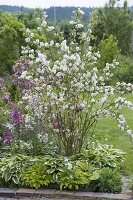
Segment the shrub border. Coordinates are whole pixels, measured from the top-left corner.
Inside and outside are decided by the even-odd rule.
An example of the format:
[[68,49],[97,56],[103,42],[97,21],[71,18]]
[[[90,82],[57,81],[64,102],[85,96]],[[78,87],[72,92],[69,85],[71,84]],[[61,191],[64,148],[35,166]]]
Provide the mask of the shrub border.
[[22,188],[18,189],[0,188],[0,197],[3,197],[3,199],[3,200],[5,199],[4,197],[8,197],[9,198],[13,197],[14,198],[19,199],[19,197],[31,197],[29,198],[37,197],[41,198],[39,197],[53,198],[53,199],[57,198],[61,200],[63,200],[63,198],[80,200],[93,200],[97,199],[102,200],[112,199],[119,200],[129,200],[133,199],[133,194],[131,193],[132,194],[119,193],[121,194],[103,193],[86,192],[74,191],[61,191],[53,189],[37,189],[39,190],[33,189],[28,189]]

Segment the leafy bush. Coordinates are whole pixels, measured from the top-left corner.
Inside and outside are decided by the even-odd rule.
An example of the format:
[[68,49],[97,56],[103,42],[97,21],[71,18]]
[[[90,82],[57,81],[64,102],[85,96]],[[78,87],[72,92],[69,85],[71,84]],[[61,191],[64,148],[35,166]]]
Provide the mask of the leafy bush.
[[88,161],[79,161],[71,162],[69,159],[61,157],[54,158],[49,156],[48,156],[43,159],[35,163],[27,169],[21,175],[21,179],[23,183],[23,185],[29,186],[32,188],[39,188],[42,186],[48,186],[51,184],[55,184],[60,187],[61,191],[63,189],[78,189],[79,185],[87,184],[91,180],[95,180],[99,178],[99,176],[98,172],[94,170],[95,169],[86,162]]
[[2,180],[6,183],[8,183],[8,185],[13,184],[17,185],[21,185],[20,176],[20,175],[24,169],[28,166],[29,158],[28,156],[20,155],[15,155],[17,156],[13,156],[8,158],[2,158],[0,161],[0,176]]
[[128,6],[128,5],[127,1],[123,1],[124,3],[122,7],[117,6],[117,1],[115,0],[110,0],[106,5],[104,8],[100,8],[96,11],[94,11],[94,15],[92,12],[91,19],[91,28],[93,33],[97,38],[97,44],[103,37],[104,34],[107,37],[111,34],[115,36],[116,37],[118,41],[118,45],[121,50],[122,54],[126,54],[124,55],[130,54],[131,47],[130,49],[131,41],[131,33],[133,28],[132,17],[132,12]]
[[120,63],[118,67],[116,69],[114,73],[114,78],[112,79],[116,81],[114,82],[118,81],[123,82],[123,81],[127,83],[133,83],[133,58],[129,57],[121,56],[119,58],[119,63]]
[[21,179],[24,185],[29,186],[32,188],[36,188],[37,189],[41,187],[41,186],[45,186],[46,184],[46,186],[50,184],[52,180],[52,176],[48,174],[46,168],[43,164],[44,163],[38,162],[34,164],[27,169],[26,170],[26,171],[21,174]]
[[111,145],[101,144],[99,143],[95,144],[97,143],[92,143],[91,147],[88,151],[89,162],[93,165],[95,165],[95,167],[101,168],[105,167],[118,168],[121,166],[124,160],[124,157],[125,153],[119,149],[112,148],[114,147]]
[[[120,174],[116,169],[105,168],[104,167],[101,171],[99,178],[97,181],[92,183],[91,187],[92,187],[94,191],[102,192],[113,193],[121,192],[122,186],[122,178]],[[92,186],[93,184],[93,188]]]
[[44,164],[47,169],[48,175],[49,173],[52,177],[52,183],[58,183],[59,176],[58,175],[59,173],[63,171],[65,172],[67,169],[69,165],[70,164],[68,159],[61,156],[51,157],[53,156],[47,156],[46,158],[45,156],[44,163]]
[[105,66],[107,62],[108,63],[112,63],[114,59],[117,59],[119,54],[120,54],[120,50],[118,48],[118,42],[115,37],[112,36],[114,35],[110,35],[109,38],[101,40],[101,41],[98,47],[99,52],[101,57],[100,58],[98,62],[98,64],[100,68]]
[[88,160],[88,163],[94,166],[94,167],[99,169],[105,167],[115,168],[119,168],[121,167],[124,160],[125,153],[119,149],[114,149],[112,145],[101,144],[97,142],[98,143],[94,142],[88,144],[87,149],[82,149],[82,153],[78,154],[75,155],[70,158],[73,160]]
[[17,19],[14,14],[1,12],[0,15],[1,20],[0,23],[0,42],[1,46],[0,51],[0,72],[4,74],[6,71],[11,72],[11,68],[15,61],[19,58],[21,49],[21,47],[24,43],[24,38],[23,34],[24,24]]
[[96,171],[90,166],[89,166],[87,162],[83,161],[78,161],[74,163],[73,164],[73,165],[70,164],[68,169],[65,171],[61,171],[59,174],[59,179],[60,189],[78,189],[80,184],[81,185],[87,184],[91,181],[89,180],[97,180],[99,177],[99,173]]

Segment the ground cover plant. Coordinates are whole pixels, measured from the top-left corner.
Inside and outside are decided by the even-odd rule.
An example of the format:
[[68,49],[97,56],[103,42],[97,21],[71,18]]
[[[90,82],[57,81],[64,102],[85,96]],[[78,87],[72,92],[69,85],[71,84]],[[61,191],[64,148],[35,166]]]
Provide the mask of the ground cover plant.
[[[119,192],[121,189],[121,181],[119,181],[120,174],[118,172],[115,168],[120,166],[122,160],[117,158],[122,157],[123,153],[122,152],[115,155],[115,159],[113,156],[111,162],[115,164],[110,167],[108,160],[104,161],[104,165],[100,167],[96,165],[91,163],[91,159],[95,163],[94,161],[97,161],[97,158],[89,158],[90,152],[89,155],[84,153],[77,155],[75,159],[73,156],[68,158],[63,156],[56,155],[56,157],[54,156],[47,155],[39,157],[35,157],[18,154],[14,156],[5,157],[0,159],[0,178],[1,182],[4,186],[19,187],[23,187],[38,188],[42,187],[46,188],[51,186],[57,189],[67,189],[72,190],[79,189],[84,191],[87,187],[87,190],[99,191],[103,189],[101,188],[108,190],[108,192]],[[100,181],[107,178],[104,175],[104,166],[108,166],[107,170],[110,170],[110,175],[108,175],[112,184],[109,189]],[[119,175],[117,179],[119,183],[115,189],[114,187],[116,184],[116,178],[115,180],[116,175]],[[93,153],[93,148],[92,151]],[[106,175],[107,177],[107,172]]]
[[[3,114],[2,122],[3,136],[3,142],[0,163],[1,167],[0,172],[0,176],[3,182],[9,185],[24,186],[34,188],[47,187],[52,184],[57,186],[61,189],[78,189],[82,186],[92,187],[94,181],[98,181],[98,191],[119,192],[121,189],[121,183],[119,174],[117,170],[120,170],[124,159],[124,154],[121,150],[115,149],[111,146],[101,144],[94,141],[95,133],[97,122],[104,118],[112,118],[116,121],[116,125],[120,130],[125,131],[133,140],[133,133],[131,129],[127,124],[123,112],[123,108],[127,107],[129,110],[133,110],[133,103],[126,98],[125,94],[133,92],[133,86],[131,83],[117,82],[114,86],[109,85],[114,69],[120,64],[115,60],[111,63],[107,63],[98,70],[99,65],[98,60],[100,56],[99,52],[95,52],[90,43],[92,38],[90,27],[85,32],[81,19],[85,12],[79,9],[73,12],[74,16],[70,22],[71,31],[70,38],[70,42],[63,38],[63,34],[57,27],[49,26],[46,19],[47,17],[46,13],[38,12],[38,21],[40,24],[36,31],[45,35],[42,42],[27,28],[24,33],[27,46],[22,46],[22,55],[13,67],[12,84],[16,90],[14,98],[6,86],[6,82],[1,78],[0,80],[1,110]],[[105,188],[104,181],[106,178],[110,180],[110,188]],[[119,183],[116,187],[114,183]],[[116,173],[118,180],[115,179]]]

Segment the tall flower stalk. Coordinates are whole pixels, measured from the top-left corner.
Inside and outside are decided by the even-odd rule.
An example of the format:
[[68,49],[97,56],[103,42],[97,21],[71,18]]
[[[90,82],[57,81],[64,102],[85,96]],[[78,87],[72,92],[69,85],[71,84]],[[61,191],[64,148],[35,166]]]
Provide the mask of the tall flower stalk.
[[[13,127],[13,131],[12,138],[13,136],[12,145],[12,149],[15,154],[17,150],[17,152],[19,151],[20,141],[20,127],[22,123],[22,115],[20,111],[19,112],[18,108],[16,104],[14,104],[11,111],[11,116]],[[16,150],[16,146],[17,144],[17,148]]]

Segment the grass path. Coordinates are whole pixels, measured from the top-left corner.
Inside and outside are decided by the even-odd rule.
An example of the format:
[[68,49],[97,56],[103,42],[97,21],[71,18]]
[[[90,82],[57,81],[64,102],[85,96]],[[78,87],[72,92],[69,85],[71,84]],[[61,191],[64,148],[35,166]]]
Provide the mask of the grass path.
[[[122,150],[127,153],[126,159],[124,165],[125,170],[128,175],[133,175],[133,143],[131,142],[131,138],[128,136],[126,132],[124,132],[120,131],[115,120],[111,118],[109,119],[104,119],[98,122],[96,129],[96,136],[102,143],[111,144],[116,148],[118,148]],[[133,130],[133,111],[124,108],[122,111],[126,119],[129,126],[129,128]],[[127,95],[127,99],[133,102],[133,95]]]

